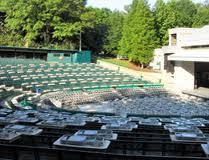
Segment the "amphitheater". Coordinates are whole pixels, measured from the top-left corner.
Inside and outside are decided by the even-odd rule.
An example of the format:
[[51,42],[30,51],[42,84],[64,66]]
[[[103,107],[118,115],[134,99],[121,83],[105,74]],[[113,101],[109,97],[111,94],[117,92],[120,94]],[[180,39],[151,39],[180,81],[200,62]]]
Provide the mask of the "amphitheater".
[[70,63],[52,62],[40,59],[10,58],[0,58],[0,160],[101,160],[149,160],[153,159],[168,160],[188,159],[192,160],[199,159],[208,159],[209,151],[209,101],[202,99],[182,98],[181,96],[173,94],[163,88],[163,84],[157,83],[152,83],[141,78],[134,77],[130,75],[104,68],[98,64],[86,62],[84,63]]

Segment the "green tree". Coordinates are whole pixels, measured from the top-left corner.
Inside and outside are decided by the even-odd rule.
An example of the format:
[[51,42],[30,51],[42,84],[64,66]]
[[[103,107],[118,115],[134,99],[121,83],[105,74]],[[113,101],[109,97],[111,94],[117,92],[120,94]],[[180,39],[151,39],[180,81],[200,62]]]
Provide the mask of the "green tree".
[[[17,33],[12,31],[5,27],[4,22],[5,16],[6,16],[4,12],[2,12],[1,11],[3,11],[3,8],[0,7],[0,41],[0,46],[22,46],[23,44],[23,38],[22,36],[17,34]],[[1,6],[2,6],[2,2],[0,2],[0,6]]]
[[162,45],[167,45],[168,43],[168,28],[170,27],[166,22],[168,19],[169,11],[166,4],[163,0],[157,0],[155,6],[154,10],[155,20],[155,27],[157,35],[159,39],[159,45],[164,46]]
[[124,17],[123,13],[117,11],[113,11],[109,16],[108,21],[108,30],[107,34],[105,38],[105,43],[104,48],[107,53],[113,54],[117,54],[118,52],[119,42],[122,36],[123,19]]
[[66,38],[72,37],[78,34],[82,28],[83,24],[80,19],[80,15],[81,15],[84,9],[84,0],[75,0],[77,1],[71,0],[31,0],[27,1],[23,0],[2,0],[2,5],[7,16],[5,22],[7,27],[14,31],[18,31],[22,35],[29,41],[36,41],[36,40],[44,42],[44,44],[48,44],[54,39],[62,40]]
[[171,14],[171,15],[168,16],[172,17],[173,15],[173,19],[174,21],[172,22],[175,27],[192,27],[193,22],[195,14],[197,13],[197,9],[196,6],[192,0],[172,0],[168,2],[167,6]]
[[201,27],[205,25],[209,25],[209,2],[206,1],[204,4],[200,4],[197,10],[197,13],[194,18],[193,27]]
[[134,0],[129,13],[128,14],[125,20],[124,25],[122,36],[122,38],[120,42],[120,52],[124,55],[128,56],[129,60],[133,62],[141,64],[142,69],[143,68],[145,64],[149,63],[152,60],[153,56],[153,51],[157,44],[156,32],[155,31],[154,17],[151,11],[150,10],[148,3],[146,0]]
[[85,29],[82,35],[82,38],[83,48],[86,49],[92,50],[94,53],[98,53],[104,50],[105,39],[108,31],[109,17],[111,13],[112,12],[108,9],[104,9],[94,8],[89,7],[91,8],[88,8],[85,16],[88,17],[87,19],[91,20],[91,27]]
[[9,30],[3,26],[0,25],[0,46],[18,46],[20,47],[24,45],[23,37],[20,35],[19,35],[16,33],[10,30]]
[[166,3],[162,0],[157,0],[154,11],[155,15],[156,28],[157,34],[160,39],[160,45],[167,45],[168,43],[168,29],[178,27],[192,27],[192,23],[193,25],[195,14],[196,16],[197,9],[196,5],[190,0],[171,0]]
[[127,57],[131,54],[132,50],[131,52],[131,47],[130,42],[132,42],[132,37],[131,33],[132,34],[131,30],[133,25],[132,23],[136,9],[138,4],[138,0],[134,0],[131,5],[127,6],[126,8],[127,14],[125,15],[124,22],[122,30],[122,37],[119,43],[119,54],[123,56]]

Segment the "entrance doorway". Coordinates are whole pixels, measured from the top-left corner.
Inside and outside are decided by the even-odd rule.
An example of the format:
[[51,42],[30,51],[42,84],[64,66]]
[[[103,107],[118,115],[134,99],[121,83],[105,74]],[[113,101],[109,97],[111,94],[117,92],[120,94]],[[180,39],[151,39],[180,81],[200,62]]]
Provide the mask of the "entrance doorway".
[[173,74],[174,73],[174,69],[175,63],[174,61],[168,61],[168,56],[172,55],[170,54],[165,54],[164,57],[164,70],[168,71],[166,72],[168,73],[172,73]]
[[196,89],[200,87],[209,88],[209,63],[205,62],[195,62],[195,87]]

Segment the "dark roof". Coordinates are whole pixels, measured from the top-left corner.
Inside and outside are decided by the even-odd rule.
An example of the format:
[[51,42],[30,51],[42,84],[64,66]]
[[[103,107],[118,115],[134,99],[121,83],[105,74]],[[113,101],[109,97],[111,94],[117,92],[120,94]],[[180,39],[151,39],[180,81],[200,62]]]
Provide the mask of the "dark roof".
[[16,47],[4,46],[0,46],[0,51],[4,51],[19,52],[28,52],[32,53],[30,52],[47,53],[70,53],[79,52],[76,50],[67,50],[55,49],[39,48],[32,48]]

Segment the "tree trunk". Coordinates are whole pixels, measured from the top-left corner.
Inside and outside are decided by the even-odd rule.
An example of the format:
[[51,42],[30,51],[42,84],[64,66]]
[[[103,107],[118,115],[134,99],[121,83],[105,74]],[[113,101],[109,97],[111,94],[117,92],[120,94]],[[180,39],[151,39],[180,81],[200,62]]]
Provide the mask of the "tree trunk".
[[144,64],[141,64],[141,69],[144,69]]
[[50,34],[49,36],[50,32],[50,28],[49,23],[46,23],[46,28],[44,36],[44,44],[48,45],[50,40]]
[[28,48],[30,45],[30,43],[28,39],[26,39],[24,46],[24,47]]

